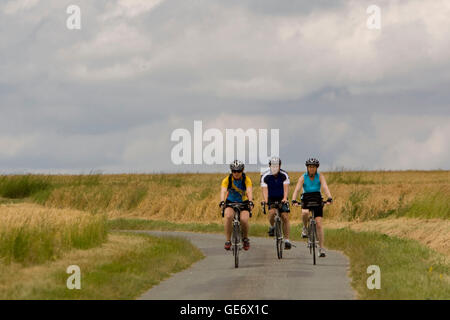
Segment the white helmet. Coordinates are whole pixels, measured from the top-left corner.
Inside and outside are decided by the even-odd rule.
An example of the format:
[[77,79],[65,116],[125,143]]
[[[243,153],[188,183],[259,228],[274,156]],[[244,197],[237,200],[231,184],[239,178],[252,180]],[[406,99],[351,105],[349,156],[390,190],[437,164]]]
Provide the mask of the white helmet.
[[272,157],[269,161],[269,166],[273,165],[277,165],[281,166],[281,159],[278,157]]

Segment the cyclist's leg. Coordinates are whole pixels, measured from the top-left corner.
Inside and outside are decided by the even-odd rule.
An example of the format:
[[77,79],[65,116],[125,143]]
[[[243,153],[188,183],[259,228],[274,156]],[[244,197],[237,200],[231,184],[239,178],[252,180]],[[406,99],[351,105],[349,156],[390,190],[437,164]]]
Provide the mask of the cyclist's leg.
[[307,227],[309,218],[309,210],[307,209],[302,209],[302,214],[303,226],[306,227]]
[[269,228],[268,232],[269,236],[274,236],[275,234],[275,226],[274,228],[275,221],[275,217],[276,209],[269,209],[268,215],[269,223]]
[[288,240],[289,239],[290,227],[289,217],[288,212],[282,212],[281,214],[281,218],[283,222],[283,228],[284,238]]
[[249,224],[249,211],[243,210],[245,211],[241,211],[240,215],[240,219],[243,236],[243,238],[248,238]]
[[273,228],[275,221],[275,217],[276,209],[270,209],[268,214],[269,218],[270,226],[272,226]]
[[225,209],[224,216],[224,226],[225,230],[226,240],[229,241],[231,240],[232,227],[232,223],[234,216],[234,210],[231,208],[229,207]]
[[322,217],[319,216],[315,218],[316,222],[317,234],[319,242],[319,247],[322,248],[323,248],[324,240],[324,236],[322,222]]

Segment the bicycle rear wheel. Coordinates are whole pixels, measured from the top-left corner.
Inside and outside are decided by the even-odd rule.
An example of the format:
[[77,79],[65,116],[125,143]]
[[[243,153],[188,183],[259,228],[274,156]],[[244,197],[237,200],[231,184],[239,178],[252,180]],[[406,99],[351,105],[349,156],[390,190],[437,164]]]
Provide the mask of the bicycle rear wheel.
[[238,268],[239,264],[239,254],[240,236],[240,226],[236,224],[236,225],[233,226],[233,237],[232,235],[233,243],[233,252],[235,263],[235,268]]
[[307,246],[310,252],[311,255],[312,253],[311,236],[311,225],[309,222],[306,228],[307,232]]
[[283,246],[282,237],[281,222],[278,218],[275,223],[275,231],[276,241],[277,255],[278,259],[282,259],[282,253],[283,249],[282,244]]
[[313,263],[315,266],[316,264],[316,232],[315,223],[314,225],[313,223],[311,232],[312,236],[311,243],[312,247]]

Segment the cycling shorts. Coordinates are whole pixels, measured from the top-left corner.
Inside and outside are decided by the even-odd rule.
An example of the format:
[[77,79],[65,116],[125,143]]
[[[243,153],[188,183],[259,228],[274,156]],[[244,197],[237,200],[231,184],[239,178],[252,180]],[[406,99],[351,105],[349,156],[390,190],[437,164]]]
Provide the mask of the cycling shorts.
[[[314,216],[317,217],[323,217],[323,207],[322,202],[323,200],[320,192],[312,192],[310,193],[306,193],[302,194],[301,201],[302,199],[302,209],[309,209],[314,212]],[[320,206],[311,206],[309,205],[313,203],[316,204],[320,203]]]
[[[282,202],[280,201],[284,198],[269,198],[268,201],[268,206],[269,210],[276,206],[271,205],[275,202]],[[290,211],[289,204],[288,202],[279,207],[280,213],[286,212],[287,213],[291,212]]]

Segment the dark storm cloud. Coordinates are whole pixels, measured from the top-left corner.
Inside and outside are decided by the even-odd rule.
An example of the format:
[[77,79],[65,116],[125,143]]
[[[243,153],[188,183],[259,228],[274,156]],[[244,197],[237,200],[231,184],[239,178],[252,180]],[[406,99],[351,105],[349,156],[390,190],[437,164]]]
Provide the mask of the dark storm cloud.
[[82,11],[82,31],[70,31],[65,28],[67,3],[57,1],[3,1],[0,7],[0,170],[85,170],[98,169],[114,171],[216,171],[220,166],[176,166],[171,164],[170,153],[174,143],[170,141],[171,132],[178,127],[192,130],[194,120],[203,120],[205,127],[234,128],[280,128],[280,151],[286,165],[295,167],[310,155],[321,156],[325,167],[341,166],[369,169],[449,168],[450,152],[446,142],[450,137],[450,63],[449,4],[444,0],[431,3],[419,1],[382,1],[382,31],[370,31],[366,27],[368,1],[203,1],[159,0],[77,1]]

